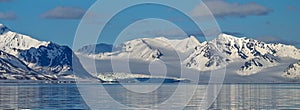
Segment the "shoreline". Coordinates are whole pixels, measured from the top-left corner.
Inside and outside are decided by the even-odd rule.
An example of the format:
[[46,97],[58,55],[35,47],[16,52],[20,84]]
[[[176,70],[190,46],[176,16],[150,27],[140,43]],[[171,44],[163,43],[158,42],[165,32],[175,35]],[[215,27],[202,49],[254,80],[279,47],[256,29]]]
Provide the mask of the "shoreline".
[[[147,85],[148,84],[179,84],[180,82],[168,83],[130,83],[108,82],[104,82],[98,81],[100,82],[84,81],[80,81],[80,82],[73,80],[67,80],[53,81],[35,80],[0,80],[0,83],[1,85],[6,84],[80,84],[78,85],[85,84],[96,84],[105,85],[126,84],[143,84]],[[212,84],[216,84],[221,85],[219,84],[226,85],[265,85],[282,84],[300,84],[300,82],[263,82],[255,83],[243,82],[229,83],[223,82],[225,83],[211,83]],[[183,84],[191,84],[204,85],[208,85],[209,83],[205,83],[201,82],[197,83],[190,83],[182,82],[180,83]]]

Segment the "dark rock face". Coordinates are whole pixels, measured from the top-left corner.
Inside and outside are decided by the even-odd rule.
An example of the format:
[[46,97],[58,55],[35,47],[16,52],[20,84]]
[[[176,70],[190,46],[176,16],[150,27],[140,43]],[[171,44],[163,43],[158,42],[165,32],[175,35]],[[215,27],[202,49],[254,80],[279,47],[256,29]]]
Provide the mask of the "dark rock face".
[[0,80],[8,80],[6,79],[15,80],[56,80],[55,78],[46,76],[35,71],[30,68],[23,62],[14,56],[4,52],[0,50]]
[[34,64],[37,67],[41,67],[45,69],[47,70],[40,70],[43,71],[47,71],[55,73],[63,72],[65,71],[72,70],[72,57],[73,53],[71,49],[69,47],[65,46],[60,46],[56,44],[52,43],[51,43],[47,45],[49,46],[41,46],[37,48],[31,48],[28,50],[20,50],[20,59],[24,60],[25,62]]

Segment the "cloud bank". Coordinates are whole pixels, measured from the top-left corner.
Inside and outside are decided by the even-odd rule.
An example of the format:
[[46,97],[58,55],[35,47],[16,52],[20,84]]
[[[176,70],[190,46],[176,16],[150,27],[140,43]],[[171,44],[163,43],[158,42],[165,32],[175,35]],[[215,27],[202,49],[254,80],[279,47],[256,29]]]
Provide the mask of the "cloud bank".
[[0,2],[10,2],[14,0],[12,0],[0,0]]
[[[216,17],[222,18],[225,17],[244,17],[252,15],[257,16],[266,15],[273,11],[272,10],[256,3],[249,3],[243,4],[237,3],[227,2],[223,0],[205,0],[204,2],[205,4],[211,11],[214,15]],[[202,9],[206,6],[202,5],[198,5],[193,9],[192,14],[194,16],[205,16],[211,14],[207,12],[204,12]]]
[[47,19],[81,19],[84,14],[85,14],[85,10],[81,9],[82,8],[73,7],[69,7],[57,6],[59,7],[55,7],[55,8],[48,11],[42,14],[41,17]]
[[0,12],[0,19],[5,20],[13,20],[17,18],[15,13],[11,12]]

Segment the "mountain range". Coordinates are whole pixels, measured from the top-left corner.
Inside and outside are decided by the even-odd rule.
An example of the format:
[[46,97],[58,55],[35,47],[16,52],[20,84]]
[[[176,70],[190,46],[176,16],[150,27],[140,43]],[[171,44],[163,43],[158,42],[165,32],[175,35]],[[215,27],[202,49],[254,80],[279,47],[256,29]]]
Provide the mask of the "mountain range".
[[[203,72],[211,71],[227,67],[228,75],[232,74],[247,78],[263,74],[273,78],[272,81],[275,81],[279,79],[283,81],[293,81],[299,79],[300,76],[299,71],[299,62],[297,63],[300,59],[300,50],[293,46],[276,43],[270,43],[270,44],[257,40],[244,37],[242,38],[235,37],[227,34],[221,34],[215,39],[210,41],[200,42],[193,36],[188,37],[184,39],[168,39],[164,37],[150,38],[143,38],[127,41],[122,44],[116,45],[117,49],[111,50],[111,48],[105,51],[100,45],[95,46],[91,45],[85,47],[85,50],[92,50],[88,51],[82,52],[83,48],[74,53],[90,58],[100,60],[104,60],[112,58],[117,59],[123,59],[125,58],[142,60],[146,62],[152,62],[156,60],[160,60],[166,63],[171,61],[169,60],[181,60],[181,65],[187,68]],[[285,69],[273,71],[276,66],[282,66]],[[269,71],[268,75],[263,72]],[[101,52],[97,54],[99,48]],[[86,47],[94,47],[88,49]],[[95,54],[94,50],[97,51]]]
[[[98,77],[96,76],[92,76],[85,71],[84,65],[78,64],[75,68],[73,62],[82,62],[76,57],[81,56],[86,58],[104,61],[112,58],[117,59],[128,59],[126,58],[147,62],[162,61],[168,64],[172,64],[173,61],[180,61],[180,65],[185,68],[201,72],[205,72],[226,68],[231,75],[243,78],[260,75],[268,77],[274,77],[281,79],[285,81],[297,81],[300,77],[300,50],[293,46],[276,43],[265,43],[257,40],[246,38],[247,37],[240,38],[225,34],[221,34],[213,40],[209,41],[201,42],[192,36],[182,39],[168,39],[164,37],[150,38],[144,38],[134,39],[115,46],[108,44],[98,44],[88,45],[81,48],[74,52],[69,47],[59,45],[55,43],[36,40],[29,36],[18,33],[11,30],[2,24],[0,24],[0,79],[23,80],[56,80],[62,78],[74,78],[73,71],[80,71],[82,74],[76,77]],[[284,69],[281,70],[271,71],[275,68],[280,66]],[[269,73],[263,73],[267,71]]]

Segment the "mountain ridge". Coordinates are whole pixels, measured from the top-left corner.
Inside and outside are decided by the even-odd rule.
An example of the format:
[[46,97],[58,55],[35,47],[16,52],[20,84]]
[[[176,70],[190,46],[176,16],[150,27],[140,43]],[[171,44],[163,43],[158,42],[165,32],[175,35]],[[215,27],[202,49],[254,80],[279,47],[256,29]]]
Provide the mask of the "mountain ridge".
[[[209,71],[219,69],[225,67],[229,64],[237,62],[241,62],[238,69],[236,70],[236,74],[243,76],[249,76],[257,73],[263,70],[280,64],[282,58],[288,58],[298,60],[300,59],[300,53],[299,49],[294,46],[277,43],[267,43],[253,39],[244,37],[240,38],[230,35],[222,33],[216,38],[210,41],[201,42],[195,41],[196,37],[190,37],[183,39],[177,39],[175,40],[162,37],[152,38],[141,38],[127,41],[123,44],[135,44],[130,46],[126,45],[122,48],[131,48],[131,50],[136,50],[141,53],[145,53],[143,51],[147,51],[149,56],[153,50],[147,50],[146,47],[149,47],[158,51],[160,56],[152,59],[143,57],[144,55],[135,54],[131,56],[134,59],[138,59],[152,62],[150,61],[157,59],[163,59],[171,56],[165,55],[167,54],[166,50],[188,50],[186,51],[179,51],[179,53],[188,53],[188,55],[184,57],[180,57],[181,60],[183,60],[183,65],[188,68],[195,69],[201,71]],[[111,52],[101,53],[102,56],[97,58],[97,54],[91,55],[91,58],[98,59],[98,60],[112,58],[123,58],[116,55]],[[186,47],[188,39],[193,42],[193,45],[187,46]],[[118,51],[117,54],[122,54],[122,51]],[[144,49],[142,52],[140,48]]]

